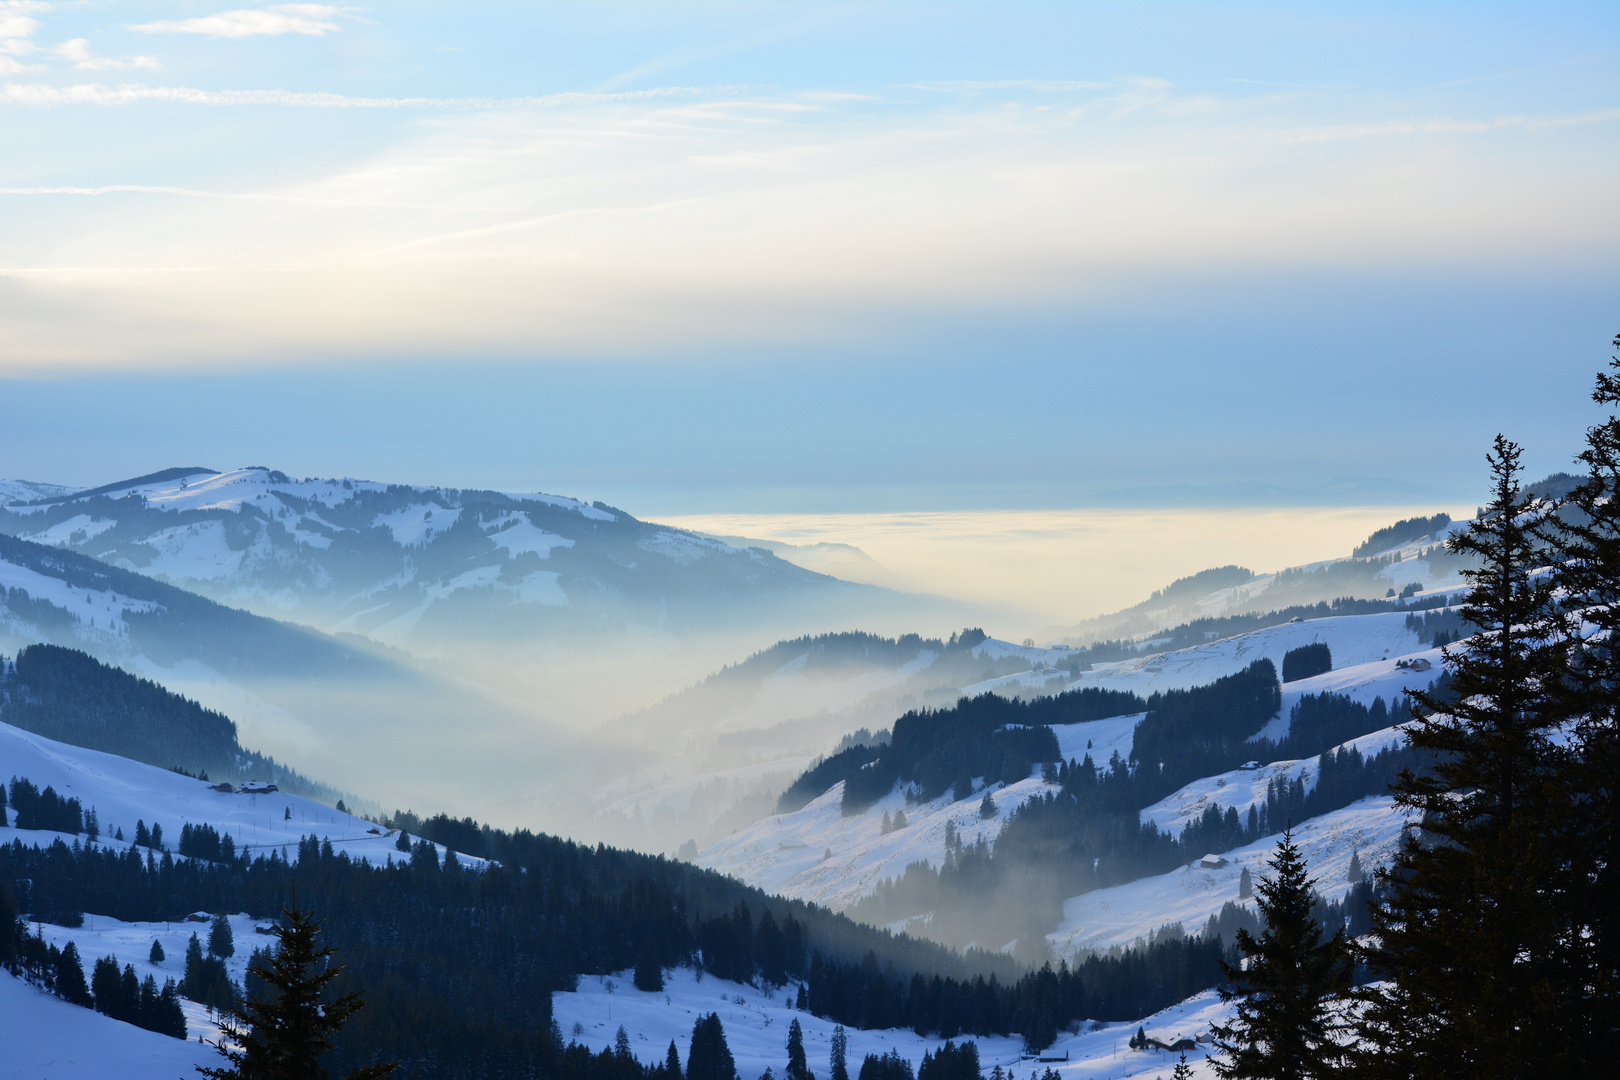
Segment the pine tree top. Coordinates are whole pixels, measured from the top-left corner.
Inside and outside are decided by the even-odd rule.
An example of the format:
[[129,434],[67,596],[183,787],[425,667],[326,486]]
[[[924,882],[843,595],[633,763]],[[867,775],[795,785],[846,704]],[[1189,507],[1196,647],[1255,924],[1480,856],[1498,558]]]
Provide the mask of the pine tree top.
[[[230,1064],[229,1068],[198,1068],[199,1073],[214,1080],[327,1080],[328,1074],[319,1061],[333,1047],[337,1031],[365,1004],[358,991],[332,999],[326,991],[346,968],[330,962],[335,950],[317,942],[322,922],[294,906],[283,910],[283,922],[272,929],[279,943],[268,962],[249,968],[270,989],[268,1000],[250,999],[232,1007],[221,1025],[222,1037],[216,1046]],[[346,1080],[378,1080],[392,1073],[398,1062],[351,1070]]]

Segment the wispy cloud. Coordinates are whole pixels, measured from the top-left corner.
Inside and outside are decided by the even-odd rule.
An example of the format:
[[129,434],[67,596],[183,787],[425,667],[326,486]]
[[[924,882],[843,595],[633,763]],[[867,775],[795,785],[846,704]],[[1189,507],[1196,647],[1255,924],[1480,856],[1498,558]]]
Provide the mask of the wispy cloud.
[[113,86],[95,83],[61,86],[37,84],[9,84],[0,89],[0,102],[44,106],[79,105],[122,105],[145,101],[157,101],[216,106],[249,105],[274,105],[304,108],[415,109],[491,110],[589,104],[673,97],[691,97],[733,93],[746,88],[727,87],[667,87],[625,92],[568,92],[549,95],[504,98],[482,97],[444,98],[422,97],[361,97],[325,92],[297,92],[278,89],[244,90],[206,90],[189,87],[152,86],[136,83]]
[[77,70],[113,70],[133,68],[162,68],[161,63],[153,56],[137,56],[125,59],[95,56],[91,54],[88,39],[76,38],[63,43],[54,50],[58,57],[70,61]]
[[42,10],[46,5],[28,0],[6,0],[0,3],[0,76],[14,76],[44,70],[44,65],[23,63],[19,58],[37,52],[39,47],[31,38],[39,25],[38,21],[30,17],[25,12]]
[[39,48],[31,39],[40,24],[26,12],[44,10],[42,4],[9,0],[9,2],[0,2],[0,53],[14,56],[27,54]]
[[107,305],[104,316],[60,319],[10,351],[19,356],[218,356],[255,352],[620,352],[776,341],[830,344],[920,311],[997,312],[1127,306],[1153,294],[1138,282],[1169,277],[1217,281],[1299,267],[1346,271],[1571,263],[1612,249],[1617,227],[1605,178],[1586,158],[1616,110],[1521,115],[1483,110],[1473,118],[1435,106],[1391,122],[1387,101],[1340,98],[1329,108],[1288,95],[1218,97],[1184,91],[1166,80],[1130,79],[1053,91],[1040,84],[906,102],[827,92],[769,93],[733,87],[681,87],[508,98],[355,97],[274,89],[221,91],[181,86],[0,84],[0,102],[46,106],[119,105],[138,101],[331,109],[421,109],[396,141],[251,192],[173,172],[171,185],[105,184],[66,172],[0,191],[0,220],[53,223],[0,236],[0,273],[17,292]]
[[340,24],[332,20],[343,12],[336,6],[317,4],[282,4],[260,9],[240,9],[207,16],[178,20],[165,20],[133,25],[128,28],[145,33],[175,33],[234,39],[262,36],[300,35],[321,36],[342,30]]
[[1258,138],[1292,142],[1322,142],[1390,136],[1477,134],[1514,129],[1522,129],[1535,132],[1620,120],[1620,108],[1589,111],[1580,114],[1508,115],[1470,120],[1441,117],[1423,120],[1384,121],[1330,125],[1316,127],[1281,129],[1259,133]]

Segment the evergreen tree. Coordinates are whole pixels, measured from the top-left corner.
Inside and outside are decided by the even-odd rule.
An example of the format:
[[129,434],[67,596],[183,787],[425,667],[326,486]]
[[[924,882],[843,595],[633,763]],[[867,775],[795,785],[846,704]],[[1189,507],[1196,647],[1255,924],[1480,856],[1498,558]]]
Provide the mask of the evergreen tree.
[[234,955],[234,939],[229,923],[224,914],[220,913],[215,916],[209,931],[208,950],[209,955],[222,958],[228,958]]
[[814,1080],[814,1076],[808,1068],[802,1029],[799,1021],[796,1017],[790,1024],[787,1041],[788,1062],[785,1074],[785,1080]]
[[726,1041],[722,1025],[717,1013],[711,1013],[695,1022],[687,1063],[686,1080],[737,1080],[735,1063]]
[[94,1003],[85,975],[80,957],[75,944],[70,941],[62,949],[57,959],[56,974],[56,991],[59,996],[73,1004],[89,1007]]
[[667,1080],[678,1080],[683,1075],[677,1047],[673,1039],[669,1042],[664,1068]]
[[633,974],[633,983],[637,989],[646,992],[658,992],[664,990],[664,979],[657,951],[657,944],[649,934],[640,948],[636,965]]
[[1185,1052],[1182,1052],[1179,1060],[1172,1073],[1172,1080],[1193,1080],[1194,1075],[1191,1066],[1187,1063]]
[[7,827],[7,798],[5,785],[0,784],[0,827]]
[[981,818],[987,820],[996,817],[997,813],[997,809],[990,792],[987,789],[980,805],[980,812]]
[[1357,884],[1365,880],[1365,872],[1359,857],[1359,850],[1352,851],[1352,858],[1347,871],[1347,884]]
[[107,956],[97,960],[93,968],[91,979],[91,988],[95,1010],[115,1019],[124,1019],[124,1013],[120,991],[119,969],[116,960],[113,956]]
[[160,964],[167,958],[161,944],[157,939],[154,939],[149,954],[149,963],[155,965]]
[[201,944],[197,935],[193,932],[189,938],[184,959],[184,979],[188,982],[201,977],[197,974],[201,971],[204,959]]
[[615,1034],[614,1054],[622,1060],[631,1059],[633,1056],[628,1034],[624,1026],[620,1025]]
[[835,1028],[831,1041],[829,1064],[830,1080],[850,1080],[847,1068],[847,1035],[844,1028],[841,1024]]
[[119,1018],[131,1023],[138,1023],[140,1016],[140,982],[131,964],[125,964],[119,978],[117,998],[123,1013]]
[[411,844],[409,835],[405,830],[401,829],[398,834],[395,845],[397,851],[408,853],[411,851]]
[[[1561,755],[1553,799],[1566,812],[1565,826],[1556,832],[1558,878],[1551,883],[1567,919],[1557,949],[1559,1010],[1571,1023],[1574,1038],[1593,1048],[1620,1035],[1620,814],[1616,809],[1614,787],[1620,775],[1620,650],[1615,643],[1620,641],[1620,419],[1612,411],[1620,402],[1620,356],[1612,357],[1609,371],[1598,373],[1592,399],[1611,410],[1606,421],[1587,430],[1586,446],[1577,459],[1587,468],[1585,480],[1571,492],[1545,532],[1554,553],[1555,579],[1569,609],[1580,615],[1565,622],[1560,712],[1573,721],[1573,741]],[[1612,344],[1620,351],[1620,335]]]
[[1239,882],[1239,890],[1238,894],[1240,899],[1247,899],[1251,898],[1253,894],[1252,878],[1248,868],[1245,867],[1241,870]]
[[1392,787],[1399,805],[1419,815],[1421,827],[1408,833],[1389,872],[1380,872],[1388,887],[1385,902],[1371,916],[1376,945],[1367,959],[1380,981],[1363,991],[1357,1063],[1366,1076],[1467,1076],[1484,1078],[1576,1074],[1561,1065],[1574,1052],[1554,974],[1562,920],[1550,885],[1556,880],[1557,817],[1551,798],[1555,756],[1548,735],[1557,722],[1558,623],[1553,616],[1553,580],[1535,573],[1546,561],[1535,532],[1544,526],[1545,507],[1520,488],[1520,448],[1499,435],[1489,456],[1493,498],[1468,530],[1447,543],[1454,553],[1478,557],[1461,615],[1479,631],[1446,654],[1452,701],[1417,692],[1410,742],[1434,757],[1429,772],[1404,771]]
[[156,1014],[156,1025],[151,1029],[183,1041],[187,1036],[186,1022],[175,980],[171,978],[166,980],[160,992]]
[[1273,873],[1260,879],[1258,905],[1266,927],[1258,940],[1244,928],[1236,931],[1236,945],[1247,961],[1241,969],[1222,963],[1229,984],[1220,989],[1222,1000],[1239,1002],[1233,1023],[1215,1028],[1217,1046],[1227,1060],[1211,1059],[1220,1077],[1262,1080],[1304,1080],[1330,1075],[1343,1053],[1334,1037],[1342,1027],[1333,1017],[1331,998],[1350,989],[1350,959],[1342,928],[1326,941],[1311,912],[1317,899],[1299,850],[1286,830],[1269,864]]
[[[222,1038],[214,1045],[230,1064],[228,1068],[200,1068],[200,1074],[218,1080],[327,1080],[328,1073],[320,1064],[321,1057],[332,1048],[335,1034],[365,1003],[358,992],[331,999],[326,990],[345,968],[330,961],[334,951],[317,943],[321,923],[297,908],[284,909],[284,923],[273,928],[279,943],[271,963],[256,972],[269,987],[268,999],[252,999],[232,1007],[221,1025]],[[398,1062],[377,1064],[351,1070],[346,1080],[375,1080],[392,1074]]]

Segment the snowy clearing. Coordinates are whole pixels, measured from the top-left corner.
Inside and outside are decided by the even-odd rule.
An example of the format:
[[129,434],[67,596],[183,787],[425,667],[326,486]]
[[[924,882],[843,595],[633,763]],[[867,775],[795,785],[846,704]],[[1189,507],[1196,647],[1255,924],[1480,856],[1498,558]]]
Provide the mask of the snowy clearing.
[[[1270,836],[1224,854],[1226,865],[1213,869],[1182,867],[1172,872],[1080,895],[1064,902],[1064,921],[1047,937],[1057,957],[1072,957],[1089,951],[1128,946],[1167,923],[1181,923],[1189,933],[1195,932],[1228,901],[1238,901],[1239,877],[1244,867],[1258,880],[1275,851],[1278,836]],[[1352,854],[1359,852],[1365,870],[1390,862],[1406,820],[1389,796],[1372,796],[1296,826],[1294,834],[1320,892],[1329,900],[1340,900],[1349,887],[1347,875]]]

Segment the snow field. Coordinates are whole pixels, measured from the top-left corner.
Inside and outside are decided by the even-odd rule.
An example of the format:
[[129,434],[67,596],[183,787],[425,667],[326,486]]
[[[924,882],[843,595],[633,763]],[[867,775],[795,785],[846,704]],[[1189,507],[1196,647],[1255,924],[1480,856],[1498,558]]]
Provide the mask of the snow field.
[[450,529],[460,517],[460,508],[448,508],[435,503],[421,503],[407,506],[391,513],[379,515],[373,520],[373,526],[388,528],[395,543],[402,547],[409,548],[423,546],[435,536]]
[[1145,712],[1067,725],[1053,725],[1052,729],[1057,738],[1063,760],[1081,762],[1089,752],[1097,768],[1106,768],[1113,754],[1117,751],[1122,759],[1129,759],[1133,743],[1135,726],[1145,718]]
[[492,539],[498,547],[505,549],[509,557],[532,552],[543,558],[548,558],[552,549],[557,547],[570,548],[574,546],[575,540],[546,532],[533,525],[526,514],[515,512],[506,512],[494,520],[482,524],[483,532]]
[[[636,991],[628,971],[605,977],[583,976],[576,991],[554,994],[554,1014],[565,1041],[577,1041],[595,1051],[613,1048],[618,1027],[624,1026],[634,1055],[646,1065],[662,1062],[672,1039],[685,1065],[694,1021],[711,1012],[718,1013],[741,1079],[756,1080],[768,1067],[779,1077],[785,1068],[787,1031],[794,1018],[802,1025],[809,1068],[819,1077],[827,1077],[834,1022],[792,1009],[794,986],[769,992],[708,976],[699,980],[690,968],[666,970],[664,992]],[[1062,1033],[1045,1055],[1069,1059],[1045,1064],[1023,1060],[1020,1037],[965,1037],[977,1043],[985,1074],[998,1064],[1022,1080],[1028,1072],[1055,1068],[1065,1080],[1101,1080],[1125,1077],[1167,1075],[1176,1060],[1167,1054],[1129,1051],[1126,1044],[1138,1024],[1132,1021]],[[1142,1021],[1148,1035],[1166,1042],[1207,1031],[1211,1022],[1224,1022],[1230,1012],[1212,992],[1201,994]],[[866,1055],[896,1051],[916,1068],[924,1052],[936,1050],[945,1040],[918,1036],[907,1028],[872,1031],[848,1030],[847,1064],[853,1077]],[[1187,1055],[1198,1076],[1210,1075],[1203,1061],[1207,1046]]]
[[[30,779],[41,790],[51,785],[61,797],[78,797],[86,811],[97,810],[103,845],[118,843],[111,838],[122,827],[126,844],[133,841],[137,821],[162,825],[166,847],[176,851],[184,824],[208,824],[233,837],[238,850],[257,856],[279,848],[296,858],[298,839],[312,834],[331,841],[336,849],[379,866],[402,856],[394,847],[396,839],[372,823],[299,796],[279,792],[261,795],[216,792],[205,782],[114,755],[71,746],[0,722],[0,783],[14,776]],[[86,837],[0,827],[0,844],[19,839],[27,846],[47,846],[59,835],[66,843],[85,842]],[[458,855],[464,863],[479,865],[483,860]],[[7,811],[7,823],[15,821],[15,811]]]
[[[1188,933],[1195,933],[1228,901],[1238,902],[1240,871],[1246,867],[1256,881],[1265,874],[1279,838],[1275,834],[1224,854],[1226,865],[1210,870],[1187,865],[1171,872],[1084,894],[1065,901],[1063,921],[1047,938],[1057,958],[1070,958],[1115,946],[1127,947],[1167,923],[1180,923]],[[1391,860],[1406,819],[1389,796],[1369,796],[1339,810],[1313,818],[1295,827],[1293,835],[1324,898],[1339,901],[1348,890],[1347,874],[1352,855],[1358,852],[1366,872]]]
[[185,1042],[133,1026],[51,996],[0,970],[0,1016],[4,1016],[3,1050],[0,1054],[0,1080],[104,1080],[113,1076],[125,1080],[166,1080],[196,1076],[195,1066],[223,1063],[214,1049],[196,1042],[194,1033]]
[[1146,698],[1156,691],[1192,688],[1244,669],[1257,659],[1270,658],[1280,674],[1284,655],[1293,648],[1318,642],[1329,644],[1336,668],[1351,667],[1414,653],[1425,645],[1405,624],[1406,612],[1388,612],[1356,616],[1338,616],[1285,623],[1168,653],[1099,664],[1080,675],[1070,688],[1096,687],[1132,691]]
[[[1234,806],[1241,816],[1246,815],[1249,805],[1265,801],[1268,783],[1274,778],[1291,781],[1303,775],[1307,792],[1314,788],[1317,780],[1316,758],[1276,761],[1252,770],[1238,769],[1193,781],[1166,798],[1141,811],[1141,821],[1152,821],[1163,832],[1178,834],[1190,822],[1203,814],[1207,806],[1217,804],[1223,809]],[[1404,729],[1397,725],[1350,740],[1340,746],[1358,751],[1365,757],[1374,756],[1384,748],[1401,744],[1405,739]]]
[[[860,814],[846,817],[840,811],[844,785],[841,781],[799,811],[766,818],[707,848],[695,860],[700,866],[733,876],[770,892],[840,910],[874,891],[881,881],[901,875],[908,864],[922,860],[937,868],[944,860],[946,825],[953,821],[964,845],[994,840],[1007,813],[1031,797],[1058,789],[1035,776],[991,791],[999,813],[988,821],[980,816],[981,792],[959,801],[946,796],[912,805],[898,788]],[[881,831],[882,816],[903,811],[909,824],[884,836]],[[832,858],[822,857],[831,848]]]
[[100,590],[71,585],[60,578],[43,575],[33,569],[0,559],[0,588],[25,590],[31,598],[49,602],[64,610],[78,622],[115,637],[124,637],[127,633],[126,614],[157,610],[159,605],[146,601],[136,600],[110,590]]
[[[46,924],[30,924],[47,942],[61,948],[71,941],[76,945],[88,982],[96,960],[112,954],[121,968],[132,964],[139,980],[151,975],[160,987],[170,977],[178,983],[184,974],[184,958],[190,935],[196,934],[206,955],[210,922],[146,923],[141,922],[125,923],[110,917],[86,914],[83,927],[67,928]],[[252,951],[257,947],[270,948],[276,939],[258,932],[257,927],[270,925],[268,919],[255,920],[244,914],[227,915],[233,935],[234,955],[223,960],[231,980],[241,986]],[[181,997],[181,1006],[185,1015],[188,1039],[194,1042],[200,1034],[209,1043],[217,1040],[220,1032],[214,1015],[202,1004]],[[153,941],[160,941],[166,957],[162,963],[153,965],[148,959]]]

